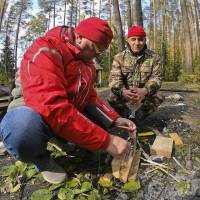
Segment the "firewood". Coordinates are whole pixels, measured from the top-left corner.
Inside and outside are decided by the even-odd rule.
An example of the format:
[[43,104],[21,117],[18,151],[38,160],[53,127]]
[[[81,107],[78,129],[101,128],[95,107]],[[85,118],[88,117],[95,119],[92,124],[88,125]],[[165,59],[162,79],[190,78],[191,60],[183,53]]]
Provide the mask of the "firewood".
[[157,136],[153,144],[150,149],[151,155],[155,155],[162,156],[169,158],[171,157],[172,150],[173,144],[173,140],[170,138],[159,136]]
[[139,167],[140,159],[142,150],[140,149],[138,150],[137,150],[134,156],[132,163],[132,165],[129,172],[128,177],[128,181],[132,180],[136,180],[137,176],[137,174]]
[[171,133],[169,134],[170,136],[174,141],[175,145],[183,145],[183,143],[181,139],[177,133]]

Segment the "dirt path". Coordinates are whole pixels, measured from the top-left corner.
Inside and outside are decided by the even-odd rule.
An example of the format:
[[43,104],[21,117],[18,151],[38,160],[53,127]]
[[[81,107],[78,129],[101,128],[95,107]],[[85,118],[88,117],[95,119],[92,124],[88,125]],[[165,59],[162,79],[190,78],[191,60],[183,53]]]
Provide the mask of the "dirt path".
[[[200,156],[200,93],[172,92],[159,92],[166,97],[165,101],[156,112],[147,118],[144,123],[146,125],[157,129],[165,135],[171,132],[177,132],[185,144],[183,148],[175,148],[174,157],[185,167],[185,160],[188,144],[192,144],[192,153],[193,169],[190,175],[181,172],[180,167],[171,159],[162,161],[168,163],[169,163],[172,168],[171,173],[182,181],[178,183],[164,173],[157,171],[153,173],[145,174],[150,168],[141,166],[139,172],[139,178],[142,188],[138,191],[130,193],[123,193],[119,191],[114,192],[113,197],[107,199],[129,200],[127,199],[156,200],[168,199],[173,200],[200,200],[200,165],[199,160]],[[0,194],[0,200],[9,200],[16,199],[14,200],[28,199],[32,192],[38,189],[47,187],[48,184],[44,183],[34,183],[28,182],[22,191],[15,193],[7,193],[1,189]],[[0,156],[0,167],[16,162],[8,156]],[[104,100],[108,95],[108,88],[103,88],[99,90],[99,94]],[[4,183],[5,178],[0,175],[0,189]],[[178,100],[174,98],[174,94],[177,98],[177,94],[180,95]]]

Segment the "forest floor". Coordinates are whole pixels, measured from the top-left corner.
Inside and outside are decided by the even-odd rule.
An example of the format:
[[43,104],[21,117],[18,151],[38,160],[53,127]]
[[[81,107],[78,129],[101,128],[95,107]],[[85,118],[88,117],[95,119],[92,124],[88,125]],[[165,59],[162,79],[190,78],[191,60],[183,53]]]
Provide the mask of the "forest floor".
[[[178,92],[162,91],[159,93],[165,96],[165,100],[158,110],[145,120],[145,129],[150,127],[159,130],[162,134],[167,136],[169,133],[176,132],[181,138],[184,144],[183,146],[174,146],[173,151],[173,157],[174,158],[158,160],[163,164],[167,164],[168,168],[168,173],[161,172],[160,170],[156,170],[149,172],[152,169],[148,166],[139,165],[138,177],[139,187],[134,187],[127,189],[123,183],[114,179],[109,182],[105,182],[99,181],[100,176],[111,171],[111,162],[112,158],[103,152],[91,153],[78,148],[74,151],[69,153],[59,152],[54,149],[52,154],[55,158],[66,170],[69,176],[69,180],[65,183],[61,185],[52,185],[47,183],[42,179],[40,174],[36,173],[32,165],[27,165],[21,162],[17,162],[6,154],[0,157],[0,200],[12,200],[39,199],[43,200],[58,199],[76,199],[80,200],[85,199],[96,200],[94,199],[126,200],[130,199],[151,200],[200,200],[200,109],[200,92]],[[192,169],[186,170],[187,153],[189,144],[192,148]],[[183,86],[176,83],[165,83],[161,88],[178,88],[183,89]],[[108,88],[102,88],[97,90],[99,94],[104,100],[108,95]],[[141,145],[146,146],[148,154],[148,146],[153,142],[147,137],[144,141],[141,141]],[[182,167],[173,159],[178,160]],[[169,175],[169,173],[174,176],[176,180]],[[145,162],[141,160],[140,164]]]

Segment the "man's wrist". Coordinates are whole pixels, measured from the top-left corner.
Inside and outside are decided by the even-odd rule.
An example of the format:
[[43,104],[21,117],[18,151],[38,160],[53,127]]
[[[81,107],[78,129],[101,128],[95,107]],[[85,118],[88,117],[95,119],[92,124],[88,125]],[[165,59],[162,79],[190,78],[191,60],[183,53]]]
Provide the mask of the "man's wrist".
[[142,88],[144,92],[144,96],[148,95],[148,90],[145,86],[144,88]]

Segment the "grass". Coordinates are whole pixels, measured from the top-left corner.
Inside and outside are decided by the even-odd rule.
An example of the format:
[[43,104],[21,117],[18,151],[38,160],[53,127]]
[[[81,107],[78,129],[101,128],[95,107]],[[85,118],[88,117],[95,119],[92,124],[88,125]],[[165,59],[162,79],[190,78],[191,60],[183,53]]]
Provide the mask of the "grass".
[[189,83],[175,82],[163,82],[162,84],[162,88],[165,89],[173,88],[186,89],[199,89],[200,91],[200,86],[199,82],[197,85],[197,83],[193,84]]

